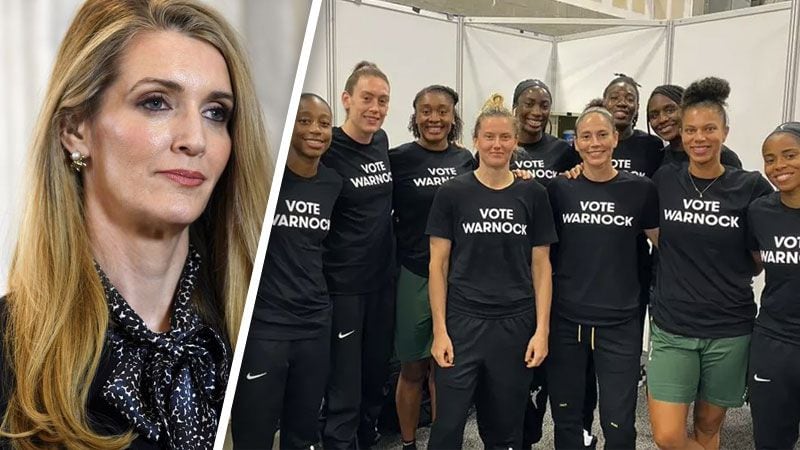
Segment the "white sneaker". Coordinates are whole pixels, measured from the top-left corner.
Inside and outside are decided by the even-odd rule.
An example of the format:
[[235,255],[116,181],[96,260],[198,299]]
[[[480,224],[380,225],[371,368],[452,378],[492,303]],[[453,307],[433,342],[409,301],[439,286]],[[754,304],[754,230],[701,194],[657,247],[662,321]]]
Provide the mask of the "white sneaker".
[[583,432],[583,437],[584,447],[590,447],[593,443],[595,438],[591,434],[590,432],[584,429]]

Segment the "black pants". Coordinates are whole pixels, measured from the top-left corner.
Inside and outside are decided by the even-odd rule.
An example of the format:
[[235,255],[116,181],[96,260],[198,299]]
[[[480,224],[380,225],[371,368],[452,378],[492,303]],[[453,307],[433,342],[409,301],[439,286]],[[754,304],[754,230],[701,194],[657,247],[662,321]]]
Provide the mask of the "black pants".
[[486,448],[520,449],[522,442],[522,429],[526,395],[534,371],[525,367],[524,357],[527,345],[534,332],[535,320],[533,311],[516,317],[495,319],[476,318],[449,311],[447,315],[447,330],[453,344],[454,354],[454,367],[446,368],[436,367],[435,379],[437,402],[437,414],[431,430],[429,449],[458,449],[462,447],[464,430],[469,409],[474,402],[476,408],[479,434]]
[[275,432],[280,427],[280,448],[285,449],[307,449],[317,444],[319,437],[319,426],[318,417],[328,373],[330,334],[327,327],[320,336],[312,339],[282,341],[249,339],[246,346],[232,409],[232,434],[235,449],[271,449]]
[[[546,411],[548,396],[546,359],[542,366],[535,371],[528,395],[524,419],[523,438],[523,448],[528,448],[542,439],[543,422]],[[583,428],[591,433],[594,417],[594,411],[597,405],[597,379],[595,374],[594,361],[590,354],[586,370],[586,385],[583,412]]]
[[555,446],[559,449],[574,449],[583,447],[582,436],[584,400],[587,380],[586,370],[590,355],[594,361],[599,388],[600,420],[607,448],[620,449],[634,449],[636,436],[635,425],[635,414],[641,343],[638,317],[618,326],[600,327],[582,326],[556,316],[552,320],[550,335],[550,354],[547,368],[551,400],[551,409],[555,425]]
[[748,379],[754,434],[756,448],[760,450],[775,449],[793,449],[798,440],[798,431],[800,424],[800,346],[794,345],[769,337],[756,330],[752,336],[750,354],[750,363]]
[[386,395],[383,389],[389,374],[389,361],[393,350],[395,305],[392,285],[388,282],[385,288],[372,293],[346,296],[340,295],[332,296],[333,310],[333,321],[331,341],[331,368],[326,397],[325,425],[323,431],[324,449],[352,449],[356,447],[356,439],[359,428],[374,428]]

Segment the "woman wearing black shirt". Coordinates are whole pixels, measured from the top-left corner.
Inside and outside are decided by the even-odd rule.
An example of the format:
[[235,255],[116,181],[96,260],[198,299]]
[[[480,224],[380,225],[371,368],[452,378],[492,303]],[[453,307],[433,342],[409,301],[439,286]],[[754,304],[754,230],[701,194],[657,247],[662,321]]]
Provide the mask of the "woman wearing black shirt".
[[612,152],[617,143],[617,133],[612,115],[602,107],[590,107],[577,119],[575,145],[583,161],[583,171],[577,179],[556,178],[548,187],[559,237],[555,260],[555,281],[548,375],[555,430],[555,448],[580,448],[584,443],[581,439],[585,384],[594,382],[594,377],[586,378],[586,370],[590,357],[594,362],[600,386],[601,421],[607,448],[635,449],[635,413],[641,344],[639,313],[639,286],[635,281],[638,268],[637,238],[644,230],[653,242],[657,242],[658,209],[656,188],[649,179],[615,169],[611,163]]
[[333,170],[319,164],[320,158],[330,145],[332,113],[327,102],[315,94],[303,93],[300,99],[287,161],[271,231],[269,249],[267,253],[235,396],[231,424],[234,446],[238,448],[272,448],[273,437],[280,423],[281,448],[309,448],[317,445],[319,437],[319,411],[327,380],[330,349],[331,306],[322,269],[322,242],[329,230],[331,213],[343,181]]
[[459,95],[448,86],[431,85],[418,92],[412,103],[413,111],[408,128],[417,139],[389,151],[394,186],[393,199],[398,256],[401,265],[398,282],[395,337],[395,353],[402,365],[396,392],[396,404],[404,448],[409,449],[415,446],[415,435],[418,422],[424,382],[429,381],[432,408],[435,416],[435,392],[433,378],[428,376],[431,365],[430,351],[433,335],[428,288],[429,245],[425,228],[433,198],[441,184],[458,175],[474,170],[475,160],[469,151],[454,144],[461,136],[462,122],[455,108]]
[[798,439],[798,426],[800,422],[800,298],[798,294],[800,290],[800,220],[800,122],[790,122],[781,125],[767,137],[763,146],[764,170],[768,178],[780,190],[752,202],[748,211],[748,231],[750,235],[750,247],[762,262],[765,272],[766,284],[762,294],[760,311],[756,321],[751,344],[748,383],[756,449],[793,449]]
[[480,167],[473,172],[458,176],[441,187],[435,197],[426,231],[430,236],[429,294],[433,319],[434,338],[432,354],[436,361],[437,417],[432,427],[429,448],[440,449],[461,448],[469,406],[476,404],[480,434],[487,448],[519,448],[522,444],[522,425],[526,393],[531,381],[531,368],[539,366],[547,355],[551,286],[550,244],[556,241],[552,215],[545,190],[539,183],[515,179],[509,168],[509,160],[517,142],[517,125],[511,112],[502,106],[502,97],[496,94],[487,102],[477,120],[473,138],[480,160]]
[[[685,88],[675,85],[661,85],[654,89],[647,103],[648,126],[662,139],[668,143],[663,150],[663,164],[675,162],[688,162],[688,156],[683,149],[680,135],[681,125],[681,110],[680,105]],[[723,165],[727,165],[741,169],[742,164],[736,153],[723,144],[721,152],[721,161]]]
[[546,126],[549,122],[550,111],[552,104],[552,98],[549,87],[543,82],[537,79],[529,79],[521,82],[515,88],[512,103],[513,109],[520,127],[518,144],[521,149],[513,154],[511,168],[515,170],[526,170],[530,172],[533,178],[546,186],[548,182],[559,174],[570,169],[581,161],[572,147],[568,143],[545,132]]
[[[655,442],[662,448],[718,448],[720,428],[727,408],[741,406],[744,397],[748,347],[756,309],[751,284],[753,275],[759,271],[746,242],[746,211],[752,200],[773,191],[767,182],[758,172],[747,172],[720,164],[720,154],[728,129],[724,102],[730,91],[728,82],[717,78],[706,78],[690,85],[684,94],[681,108],[682,142],[689,159],[689,165],[668,164],[661,168],[654,178],[659,194],[660,211],[659,264],[652,311],[651,350],[648,371],[649,409]],[[694,436],[686,436],[687,413],[694,401]]]
[[331,220],[332,227],[324,243],[324,270],[333,309],[331,370],[326,398],[326,421],[323,432],[323,442],[326,449],[354,447],[357,432],[363,448],[372,445],[376,439],[375,423],[383,402],[383,386],[387,378],[393,340],[394,312],[394,295],[392,291],[392,278],[394,263],[394,240],[392,230],[392,182],[388,154],[388,139],[381,127],[388,111],[389,85],[386,75],[372,63],[362,62],[356,66],[346,82],[341,101],[348,115],[342,127],[334,127],[331,146],[322,159],[324,165],[335,170],[343,179],[343,187],[335,206]]

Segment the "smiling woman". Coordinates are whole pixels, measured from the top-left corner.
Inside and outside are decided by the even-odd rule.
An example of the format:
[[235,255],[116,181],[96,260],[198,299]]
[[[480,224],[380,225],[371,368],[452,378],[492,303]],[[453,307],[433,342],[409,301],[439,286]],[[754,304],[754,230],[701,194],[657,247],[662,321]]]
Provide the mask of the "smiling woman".
[[236,336],[266,201],[266,140],[244,52],[233,31],[217,13],[191,0],[89,0],[80,8],[60,48],[33,141],[25,207],[9,279],[9,294],[0,301],[0,332],[3,344],[0,354],[0,443],[17,448],[211,448],[230,364],[229,336]]

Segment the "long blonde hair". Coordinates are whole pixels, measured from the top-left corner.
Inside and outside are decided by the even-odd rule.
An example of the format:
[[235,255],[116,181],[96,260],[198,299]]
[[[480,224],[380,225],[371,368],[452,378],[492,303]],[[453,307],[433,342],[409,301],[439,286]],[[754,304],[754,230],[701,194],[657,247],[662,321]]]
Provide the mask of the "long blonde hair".
[[246,57],[235,32],[217,12],[192,0],[87,0],[77,13],[59,49],[43,106],[33,136],[28,171],[28,185],[18,240],[10,269],[3,345],[12,373],[12,386],[7,409],[0,426],[0,434],[9,437],[14,448],[77,448],[116,449],[129,445],[134,435],[100,436],[89,425],[86,409],[89,388],[100,361],[109,320],[106,299],[94,265],[84,216],[81,178],[70,170],[59,136],[65,124],[76,123],[96,115],[102,94],[117,76],[119,58],[134,35],[146,31],[173,30],[208,43],[218,49],[226,61],[236,101],[229,127],[232,144],[232,155],[201,218],[190,227],[190,237],[203,255],[208,288],[195,295],[195,303],[203,318],[226,331],[232,342],[237,334],[262,222],[272,172],[261,114]]

